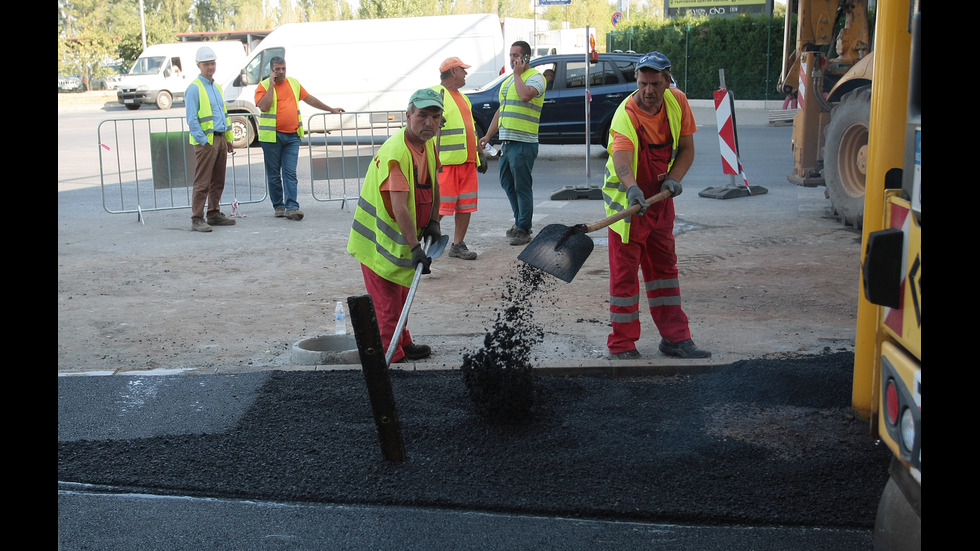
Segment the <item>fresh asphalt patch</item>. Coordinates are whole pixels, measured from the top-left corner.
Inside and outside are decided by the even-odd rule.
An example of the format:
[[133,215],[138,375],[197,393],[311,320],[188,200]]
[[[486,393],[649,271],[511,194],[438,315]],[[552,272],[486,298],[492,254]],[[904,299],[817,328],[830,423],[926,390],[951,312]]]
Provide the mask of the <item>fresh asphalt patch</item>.
[[[358,371],[279,371],[230,375],[59,377],[59,482],[91,484],[110,491],[290,502],[407,506],[568,517],[687,524],[810,526],[872,528],[878,498],[887,478],[888,451],[870,438],[867,423],[855,418],[850,407],[853,354],[832,351],[821,355],[741,361],[710,373],[653,377],[535,376],[532,414],[521,423],[493,424],[476,412],[460,371],[390,371],[407,460],[403,462],[384,462],[362,372]],[[132,389],[156,384],[156,393],[142,393],[136,407]]]

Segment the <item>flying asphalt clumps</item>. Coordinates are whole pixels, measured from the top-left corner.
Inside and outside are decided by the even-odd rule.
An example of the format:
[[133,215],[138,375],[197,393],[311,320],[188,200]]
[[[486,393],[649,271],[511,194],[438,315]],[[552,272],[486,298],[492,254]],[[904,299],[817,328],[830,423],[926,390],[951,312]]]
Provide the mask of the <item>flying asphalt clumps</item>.
[[519,263],[516,273],[506,281],[500,308],[495,308],[496,320],[491,330],[485,335],[483,348],[473,354],[464,354],[461,369],[466,387],[478,413],[491,423],[500,424],[516,424],[530,419],[532,407],[535,401],[534,377],[531,364],[531,349],[543,340],[544,330],[533,322],[532,298],[537,293],[555,288],[556,282],[542,271],[525,263]]

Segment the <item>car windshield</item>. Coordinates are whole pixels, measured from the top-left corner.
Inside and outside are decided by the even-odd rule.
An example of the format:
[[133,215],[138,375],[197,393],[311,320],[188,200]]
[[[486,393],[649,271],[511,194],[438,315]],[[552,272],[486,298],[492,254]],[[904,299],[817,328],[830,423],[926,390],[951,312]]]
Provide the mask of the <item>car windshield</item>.
[[162,56],[158,57],[142,57],[138,58],[130,72],[133,75],[140,75],[155,74],[159,72],[166,59],[165,57]]
[[506,72],[500,75],[496,78],[483,86],[477,89],[477,91],[481,91],[493,89],[499,86],[503,80],[512,74],[512,72]]

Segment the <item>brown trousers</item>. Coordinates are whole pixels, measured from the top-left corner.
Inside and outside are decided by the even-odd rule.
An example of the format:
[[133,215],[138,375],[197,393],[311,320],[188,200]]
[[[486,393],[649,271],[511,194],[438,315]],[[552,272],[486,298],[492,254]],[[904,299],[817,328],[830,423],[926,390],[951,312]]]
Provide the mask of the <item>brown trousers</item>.
[[206,144],[194,146],[196,164],[192,196],[192,219],[205,217],[205,203],[207,203],[207,215],[212,216],[220,211],[220,200],[225,186],[227,154],[227,142],[224,134],[214,133],[213,145]]

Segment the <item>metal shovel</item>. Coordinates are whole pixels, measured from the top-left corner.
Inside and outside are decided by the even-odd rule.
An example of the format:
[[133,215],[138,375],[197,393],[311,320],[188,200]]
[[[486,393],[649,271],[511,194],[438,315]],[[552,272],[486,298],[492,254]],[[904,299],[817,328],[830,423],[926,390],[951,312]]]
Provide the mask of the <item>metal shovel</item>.
[[[633,205],[616,214],[601,220],[586,224],[579,224],[571,227],[559,224],[548,224],[525,248],[517,258],[566,282],[571,282],[594,248],[594,241],[585,234],[608,226],[639,211],[640,205]],[[670,196],[670,191],[664,190],[645,200],[650,206]]]
[[[395,351],[407,321],[407,317],[415,295],[416,291],[424,267],[421,263],[416,267],[416,271],[394,333],[385,357],[385,365],[390,366]],[[439,240],[434,243],[430,244],[428,237],[422,244],[423,252],[432,260],[438,258],[444,252],[449,239],[449,235],[443,235]]]

